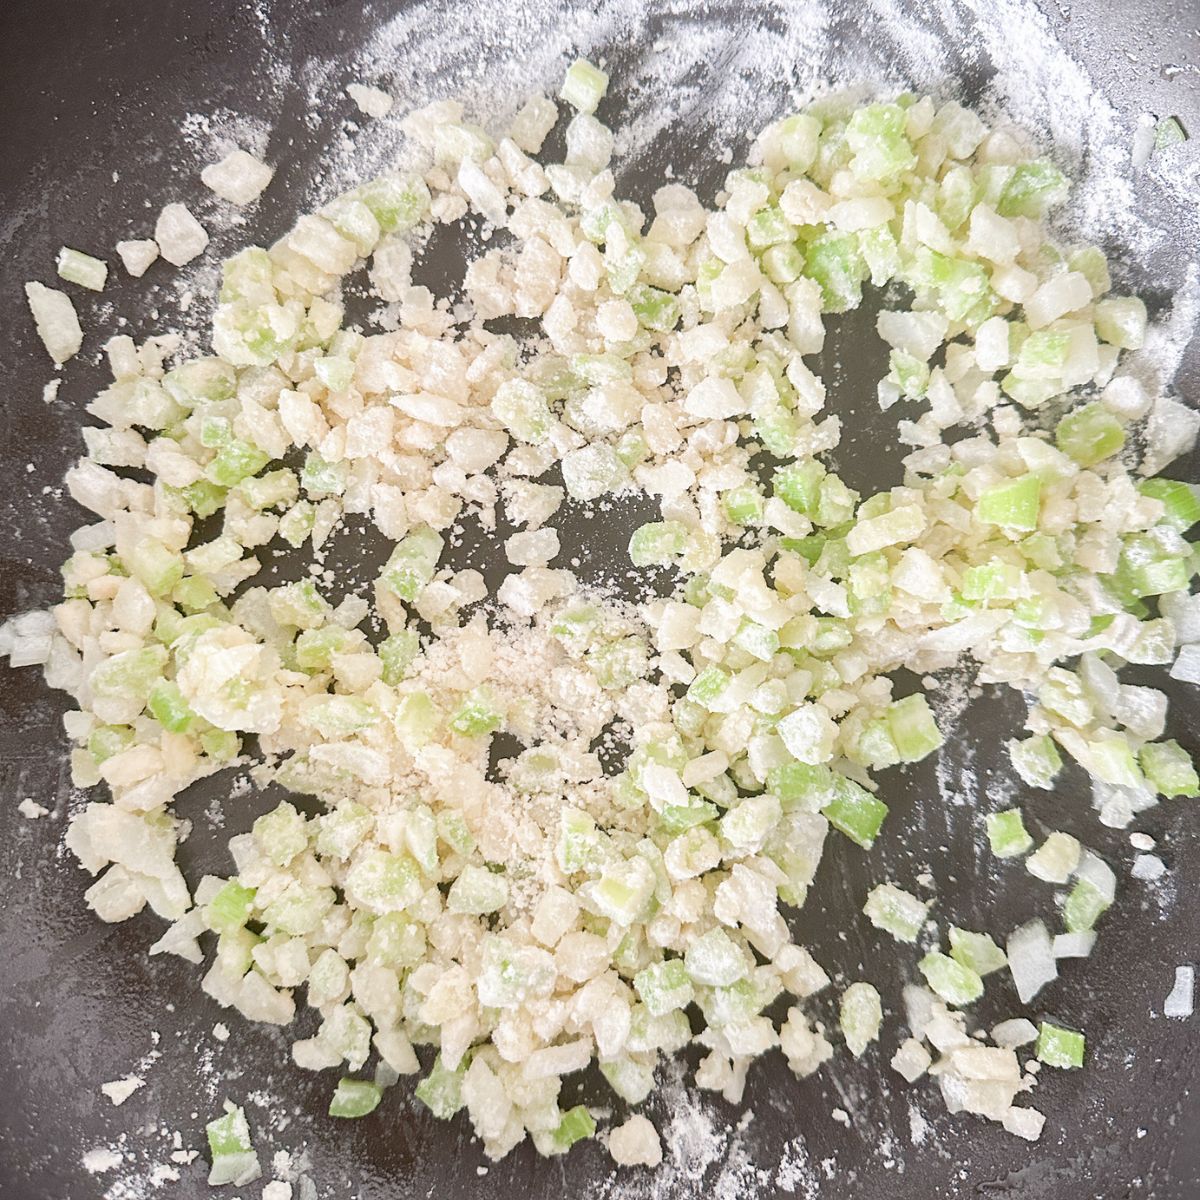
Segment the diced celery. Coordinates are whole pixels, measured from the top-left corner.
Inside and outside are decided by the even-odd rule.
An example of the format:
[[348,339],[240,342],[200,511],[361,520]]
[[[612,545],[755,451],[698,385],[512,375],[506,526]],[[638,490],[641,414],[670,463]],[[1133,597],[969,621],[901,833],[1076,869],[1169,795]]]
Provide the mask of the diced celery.
[[448,1119],[462,1108],[462,1082],[470,1059],[465,1057],[453,1071],[446,1068],[439,1053],[428,1075],[416,1085],[415,1094],[438,1119]]
[[1130,350],[1140,349],[1144,342],[1147,323],[1147,315],[1144,302],[1136,296],[1122,297],[1113,296],[1097,301],[1095,308],[1095,323],[1097,335],[1104,341],[1121,349]]
[[151,690],[147,703],[147,707],[153,717],[169,732],[178,733],[186,731],[195,715],[184,699],[179,687],[174,681],[160,679]]
[[1083,467],[1090,467],[1118,452],[1126,442],[1124,430],[1117,418],[1097,400],[1076,409],[1062,418],[1058,424],[1055,437],[1058,448]]
[[826,474],[824,466],[815,460],[808,461],[781,468],[775,471],[772,481],[773,494],[781,498],[788,507],[805,515],[814,516],[817,512],[821,497],[821,486]]
[[1000,969],[1007,964],[1007,956],[989,935],[967,931],[952,925],[949,930],[950,956],[964,967],[981,977]]
[[135,735],[131,727],[124,725],[97,725],[87,738],[87,748],[96,764],[99,765],[114,755],[129,747],[134,743]]
[[498,706],[490,689],[482,685],[468,693],[450,720],[450,726],[457,732],[474,737],[492,733],[502,725],[504,718],[503,712]]
[[383,233],[406,232],[421,222],[428,211],[430,203],[430,193],[424,181],[418,174],[408,175],[385,175],[370,181],[358,189],[357,196],[371,212]]
[[260,1176],[260,1165],[252,1145],[249,1126],[243,1109],[225,1101],[225,1115],[206,1124],[206,1132],[211,1158],[211,1169],[207,1181],[212,1187],[232,1183],[242,1187]]
[[271,590],[268,597],[269,610],[273,618],[281,625],[305,629],[312,629],[320,626],[331,611],[331,606],[320,594],[312,579],[303,579]]
[[378,647],[378,655],[383,664],[382,678],[384,683],[394,687],[406,676],[409,667],[420,652],[420,638],[416,630],[403,629],[385,639]]
[[1155,127],[1155,138],[1154,147],[1156,151],[1188,141],[1188,134],[1179,121],[1175,116],[1169,116],[1159,120]]
[[199,518],[204,518],[212,515],[225,505],[227,490],[207,480],[202,479],[179,490],[179,494],[189,509]]
[[172,591],[171,599],[190,615],[202,612],[218,603],[220,598],[215,588],[209,580],[200,576],[190,576],[181,580]]
[[1037,475],[1020,475],[1016,478],[984,489],[976,503],[976,516],[978,520],[1012,529],[1037,529],[1042,499],[1042,484]]
[[581,58],[575,60],[567,70],[559,96],[581,113],[593,113],[607,90],[609,78],[606,73],[585,59]]
[[544,441],[553,427],[555,420],[543,391],[535,385],[526,381],[514,379],[501,383],[491,403],[491,412],[512,435],[522,441],[534,444]]
[[90,676],[89,684],[94,696],[122,699],[147,699],[155,684],[161,679],[168,657],[168,651],[162,645],[147,645],[135,650],[124,651],[99,663]]
[[249,443],[238,438],[232,438],[219,447],[216,455],[205,469],[206,478],[212,483],[227,488],[239,483],[246,478],[257,474],[270,460],[270,456]]
[[380,850],[372,850],[360,856],[351,868],[346,878],[346,889],[358,903],[377,913],[390,913],[400,911],[419,900],[425,889],[417,862],[408,854],[395,854]]
[[200,735],[201,745],[206,755],[219,761],[230,761],[236,758],[240,751],[240,740],[238,734],[232,731],[213,729],[206,731]]
[[369,809],[353,800],[344,800],[335,808],[319,817],[319,830],[316,843],[318,854],[335,858],[343,861],[349,858],[355,849],[371,831],[374,826],[374,819]]
[[444,548],[444,538],[429,526],[419,526],[408,534],[397,544],[380,575],[380,582],[402,599],[408,601],[414,601],[431,580]]
[[349,472],[349,465],[347,461],[329,462],[314,451],[307,454],[303,465],[300,480],[301,486],[309,496],[323,497],[342,494],[346,489]]
[[689,700],[711,711],[713,707],[730,683],[729,673],[717,666],[711,666],[704,669],[689,686],[687,694]]
[[168,595],[183,577],[185,566],[183,556],[178,552],[170,549],[160,541],[152,537],[143,537],[125,554],[125,564],[131,574],[142,582],[153,597]]
[[723,508],[728,519],[737,524],[755,524],[762,519],[764,508],[762,495],[757,487],[748,484],[725,492],[722,498]]
[[771,792],[778,797],[785,811],[798,807],[815,812],[829,804],[837,793],[838,789],[833,770],[825,764],[813,765],[797,762],[789,762],[771,769],[768,775],[768,786]]
[[208,928],[220,934],[243,928],[252,913],[256,889],[242,885],[236,880],[229,880],[213,897],[204,910],[204,919]]
[[958,960],[940,952],[932,952],[924,957],[918,965],[932,991],[949,1005],[962,1006],[971,1004],[983,994],[984,986],[982,979],[978,973]]
[[760,251],[774,245],[791,242],[796,234],[796,229],[787,220],[778,205],[768,205],[755,213],[748,223],[746,230],[747,240],[752,248]]
[[1159,794],[1167,796],[1182,796],[1189,797],[1200,795],[1200,778],[1188,752],[1174,740],[1144,744],[1139,751],[1140,766],[1147,780]]
[[330,625],[312,629],[300,630],[295,643],[295,660],[298,668],[308,672],[321,672],[330,669],[333,656],[343,649],[348,639],[348,632],[339,626]]
[[831,801],[822,809],[822,813],[832,826],[866,849],[871,848],[888,812],[888,806],[861,786],[843,776],[835,776],[836,793]]
[[285,866],[308,847],[307,822],[290,802],[284,801],[271,812],[260,817],[254,822],[253,829],[254,838],[268,858],[278,866]]
[[916,940],[925,922],[929,905],[906,891],[888,883],[876,886],[868,894],[863,911],[874,926],[887,932],[899,941],[911,943]]
[[992,851],[997,857],[1005,858],[1022,855],[1032,847],[1034,841],[1025,828],[1020,809],[1010,809],[998,813],[988,814],[986,818],[986,829]]
[[382,1097],[382,1088],[372,1081],[342,1078],[338,1083],[328,1109],[328,1115],[332,1117],[353,1119],[366,1116],[378,1106]]
[[652,1016],[659,1017],[673,1010],[685,1008],[693,1000],[694,992],[683,960],[676,958],[652,964],[637,973],[632,982],[638,995]]
[[1146,480],[1139,484],[1139,490],[1142,494],[1160,501],[1164,507],[1162,522],[1183,533],[1190,529],[1200,518],[1200,489],[1195,485],[1159,477]]
[[393,716],[394,726],[402,742],[411,750],[415,749],[428,742],[439,725],[439,713],[428,694],[421,690],[404,695]]
[[902,761],[911,762],[920,760],[940,747],[944,740],[937,726],[924,695],[916,693],[891,704],[887,709],[888,727]]
[[862,297],[862,284],[869,273],[860,251],[857,235],[850,233],[826,233],[808,243],[804,273],[821,287],[824,312],[839,313],[858,307]]
[[305,703],[299,714],[300,722],[327,740],[339,740],[368,729],[380,719],[380,712],[373,704],[356,696],[331,694],[310,697]]
[[448,892],[446,901],[447,907],[452,912],[479,915],[495,912],[504,907],[508,900],[508,884],[503,875],[496,874],[483,867],[468,864],[462,870]]
[[1044,789],[1050,788],[1062,766],[1062,759],[1052,738],[1048,735],[1035,735],[1023,740],[1012,740],[1007,743],[1013,765],[1021,779],[1031,786]]
[[1042,1021],[1040,1025],[1035,1050],[1036,1057],[1041,1062],[1049,1066],[1068,1069],[1082,1067],[1085,1055],[1085,1038],[1083,1034],[1056,1025],[1047,1021]]
[[915,167],[917,160],[906,134],[906,113],[898,104],[873,104],[856,109],[846,126],[845,134],[847,143],[854,154],[850,167],[854,174],[864,180],[890,181]]
[[1045,159],[1018,164],[1008,179],[996,207],[1001,216],[1039,218],[1045,215],[1048,209],[1062,202],[1069,192],[1069,184],[1062,172]]
[[632,564],[638,568],[653,565],[668,565],[677,559],[685,548],[687,529],[682,523],[675,521],[644,524],[635,530],[630,539],[628,550]]
[[602,835],[598,831],[594,820],[586,812],[565,806],[560,813],[560,827],[556,850],[556,858],[561,869],[568,874],[587,869],[594,864],[600,853]]
[[1068,932],[1073,933],[1085,932],[1094,928],[1096,922],[1110,906],[1110,902],[1104,893],[1088,879],[1079,879],[1067,897],[1063,909],[1064,924]]
[[586,652],[585,660],[594,677],[601,687],[611,690],[625,689],[644,676],[648,660],[646,645],[642,638],[633,635],[592,648]]
[[630,289],[626,294],[641,327],[657,332],[666,332],[672,329],[678,324],[681,313],[680,303],[675,295],[641,283]]
[[962,599],[969,601],[1012,600],[1018,596],[1023,578],[1021,570],[1013,564],[998,559],[990,562],[967,568],[963,573],[961,591]]
[[565,1151],[576,1142],[594,1135],[596,1128],[596,1124],[589,1111],[584,1105],[578,1105],[563,1113],[561,1120],[550,1136],[554,1145],[559,1150]]
[[56,271],[60,278],[98,292],[103,290],[107,276],[107,266],[102,260],[77,250],[65,246],[60,249],[56,261]]
[[841,997],[839,1013],[839,1024],[846,1041],[847,1047],[855,1058],[861,1057],[869,1044],[877,1038],[882,1022],[882,1005],[880,995],[875,987],[866,982],[856,982],[845,989]]

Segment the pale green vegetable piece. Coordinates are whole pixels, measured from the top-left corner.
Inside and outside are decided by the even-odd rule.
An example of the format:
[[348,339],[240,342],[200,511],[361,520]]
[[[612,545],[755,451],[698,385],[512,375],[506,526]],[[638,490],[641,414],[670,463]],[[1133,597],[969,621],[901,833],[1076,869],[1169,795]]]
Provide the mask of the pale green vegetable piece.
[[60,249],[56,261],[56,271],[60,278],[98,292],[103,290],[107,276],[107,266],[102,260],[65,246]]
[[585,59],[581,58],[575,60],[566,73],[560,93],[561,98],[581,113],[593,113],[608,88],[609,77],[606,73]]
[[64,363],[78,352],[82,344],[83,336],[75,309],[69,297],[63,292],[48,288],[38,282],[26,282],[25,292],[38,334],[50,356],[56,364]]
[[646,967],[634,977],[633,984],[638,995],[652,1016],[658,1017],[677,1009],[685,1008],[692,1001],[694,993],[684,960],[680,959],[669,959]]
[[841,997],[839,1013],[839,1024],[846,1041],[847,1047],[855,1058],[861,1057],[869,1044],[877,1038],[882,1024],[882,1004],[879,992],[873,985],[865,982],[856,982],[845,989]]
[[1003,967],[1007,962],[1007,957],[1004,952],[989,935],[964,930],[952,925],[949,930],[950,956],[964,967],[982,977]]
[[1083,1034],[1062,1027],[1044,1020],[1039,1027],[1035,1053],[1038,1060],[1047,1065],[1060,1068],[1077,1068],[1082,1067],[1085,1055],[1085,1038]]
[[915,942],[926,920],[929,905],[906,891],[888,882],[874,887],[868,895],[863,911],[874,926],[887,932],[899,941],[910,943]]
[[449,911],[480,915],[499,911],[508,901],[508,885],[503,875],[494,873],[483,867],[467,864],[454,882],[447,895],[446,904]]
[[998,813],[988,814],[986,818],[987,833],[992,851],[998,857],[1004,858],[1022,855],[1033,847],[1033,840],[1025,828],[1021,812],[1017,809],[1011,809]]
[[982,995],[984,988],[982,979],[977,972],[957,959],[939,952],[934,952],[925,956],[918,965],[932,991],[950,1005],[963,1006],[971,1004]]
[[331,1117],[344,1118],[359,1118],[367,1115],[379,1105],[382,1097],[382,1090],[379,1085],[370,1081],[344,1078],[339,1081],[329,1106],[328,1113]]
[[207,1123],[206,1130],[211,1159],[211,1168],[208,1178],[209,1186],[229,1184],[245,1186],[260,1176],[261,1170],[257,1155],[252,1146],[250,1131],[243,1109],[225,1101],[225,1115]]

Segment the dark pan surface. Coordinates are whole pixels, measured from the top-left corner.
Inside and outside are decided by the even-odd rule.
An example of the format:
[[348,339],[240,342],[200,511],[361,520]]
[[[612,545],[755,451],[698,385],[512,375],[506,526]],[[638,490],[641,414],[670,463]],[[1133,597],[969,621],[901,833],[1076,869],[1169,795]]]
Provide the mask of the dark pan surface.
[[[775,1054],[751,1070],[745,1106],[755,1118],[708,1163],[700,1143],[687,1142],[677,1088],[646,1106],[682,1165],[616,1182],[602,1145],[581,1144],[565,1160],[539,1161],[528,1143],[488,1170],[463,1121],[436,1123],[401,1082],[368,1120],[336,1124],[323,1115],[333,1080],[291,1067],[282,1035],[223,1012],[198,991],[199,973],[181,960],[145,957],[161,926],[149,915],[118,926],[101,925],[83,906],[86,876],[58,846],[67,808],[80,802],[66,778],[59,716],[67,704],[31,669],[0,673],[0,1200],[84,1200],[161,1195],[184,1200],[207,1196],[206,1163],[170,1164],[172,1131],[194,1149],[225,1094],[246,1106],[261,1147],[308,1154],[320,1196],[399,1200],[425,1196],[817,1196],[839,1200],[936,1200],[955,1196],[1025,1200],[1195,1200],[1200,1194],[1199,1026],[1156,1019],[1178,963],[1200,959],[1200,822],[1188,802],[1164,803],[1138,824],[1156,837],[1172,872],[1169,894],[1128,881],[1088,964],[1073,964],[1037,999],[1043,1010],[1087,1028],[1091,1060],[1086,1073],[1044,1072],[1033,1101],[1049,1115],[1043,1140],[1033,1148],[972,1117],[949,1118],[928,1081],[907,1089],[886,1067],[901,1032],[898,1020],[860,1064],[839,1057],[817,1078],[798,1082]],[[272,241],[293,222],[322,145],[351,113],[336,68],[314,123],[302,88],[266,68],[348,55],[401,0],[375,6],[327,0],[247,6],[236,0],[6,0],[0,6],[0,314],[0,414],[0,613],[56,601],[58,563],[81,512],[59,492],[64,470],[81,450],[79,414],[104,377],[86,354],[69,367],[57,403],[41,400],[49,366],[25,311],[19,283],[49,276],[60,243],[104,251],[170,198],[199,199],[195,165],[179,151],[182,118],[221,107],[262,116],[274,125],[269,154],[280,175],[247,227],[216,238],[214,258],[249,240]],[[839,934],[871,885],[890,878],[908,886],[927,865],[940,883],[939,915],[969,927],[1005,931],[1046,905],[1017,866],[999,872],[982,851],[972,809],[941,804],[933,763],[884,779],[894,816],[872,855],[832,839],[811,900],[796,920],[799,936],[840,979],[872,978],[896,1014],[907,961],[858,921]],[[1192,2],[1045,4],[1048,17],[1125,114],[1174,112],[1200,134],[1197,70],[1200,13]],[[898,473],[889,420],[874,410],[873,384],[883,370],[870,312],[835,323],[823,364],[837,409],[857,413],[857,434],[839,460],[853,484],[880,487]],[[983,788],[1006,773],[1002,741],[1020,726],[1021,698],[986,690],[950,737],[942,768],[972,803],[981,797],[962,767],[973,763]],[[197,830],[185,849],[189,872],[229,870],[220,845],[277,799],[254,794],[231,798],[229,776],[217,776],[180,801]],[[1035,827],[1071,830],[1115,863],[1132,859],[1126,833],[1099,828],[1078,777],[1026,804]],[[631,169],[628,187],[655,186],[664,162],[710,191],[715,183],[701,110],[689,138],[664,133]],[[607,49],[616,94],[602,114],[619,124],[622,76],[687,7],[664,5],[643,25],[614,29]],[[1125,281],[1164,295],[1179,282],[1190,247],[1174,239],[1143,264],[1125,264]],[[564,538],[597,562],[614,562],[629,527],[616,515],[569,526]],[[134,335],[151,333],[142,286],[127,279],[115,264],[105,300],[130,317]],[[692,7],[727,26],[730,44],[778,9],[760,4]],[[97,1091],[100,1083],[127,1075],[155,1048],[163,1057],[143,1070],[147,1084],[117,1110]],[[1196,691],[1173,689],[1174,736],[1200,750]],[[91,1177],[80,1164],[85,1150],[112,1144],[125,1132],[128,1159],[119,1171]],[[843,59],[851,62],[872,21],[851,2],[837,9]],[[395,73],[401,106],[439,91],[411,61]],[[127,1182],[165,1162],[182,1176],[159,1189]],[[705,1100],[710,1127],[738,1124],[744,1109]],[[1018,1011],[1006,986],[992,986],[987,1020]],[[1178,381],[1185,397],[1200,388],[1200,358],[1190,352]],[[54,818],[27,822],[15,809],[25,796],[54,808]],[[345,571],[381,550],[342,539]],[[1170,204],[1147,186],[1143,200],[1169,226]],[[214,800],[223,802],[225,828],[214,830],[204,814]],[[964,57],[960,81],[969,95],[982,79]],[[85,331],[96,326],[101,305],[82,302]],[[948,15],[930,3],[928,26],[937,35]],[[746,132],[775,114],[769,97]],[[210,1032],[224,1019],[233,1033],[223,1045]],[[912,1110],[929,1126],[914,1145]],[[1196,460],[1174,470],[1196,479]],[[605,1095],[589,1077],[584,1095]],[[265,1180],[237,1193],[257,1197]]]

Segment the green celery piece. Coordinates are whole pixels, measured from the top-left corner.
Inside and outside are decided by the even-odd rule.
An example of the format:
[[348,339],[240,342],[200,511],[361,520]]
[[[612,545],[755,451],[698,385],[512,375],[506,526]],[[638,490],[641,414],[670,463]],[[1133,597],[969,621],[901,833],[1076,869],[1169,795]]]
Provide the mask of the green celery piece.
[[981,521],[1010,529],[1037,530],[1042,500],[1042,482],[1037,475],[1020,475],[1015,479],[1010,479],[987,488],[980,494],[976,507],[976,517]]
[[687,696],[689,700],[711,711],[713,705],[730,683],[730,675],[724,670],[716,665],[705,668],[693,681],[688,688]]
[[153,686],[146,706],[153,717],[169,732],[180,733],[187,730],[195,715],[185,701],[179,687],[174,681],[161,679]]
[[910,893],[891,884],[881,884],[871,890],[863,907],[863,912],[874,926],[890,934],[899,941],[907,943],[915,942],[925,922],[929,906]]
[[594,1135],[596,1128],[596,1124],[589,1111],[584,1105],[577,1105],[564,1113],[559,1124],[552,1134],[553,1141],[557,1147],[566,1150],[576,1142]]
[[1079,1068],[1083,1065],[1085,1054],[1085,1038],[1084,1034],[1067,1029],[1047,1021],[1041,1021],[1035,1049],[1035,1055],[1039,1061],[1049,1066],[1067,1069]]
[[952,925],[949,930],[950,956],[964,967],[981,977],[1000,969],[1007,964],[1007,956],[989,935],[967,931]]
[[469,1061],[466,1057],[453,1071],[446,1068],[439,1053],[428,1075],[416,1085],[415,1094],[438,1119],[449,1119],[462,1108],[462,1083]]
[[999,214],[1005,217],[1023,216],[1036,219],[1044,216],[1048,209],[1064,201],[1069,191],[1068,179],[1053,164],[1045,160],[1038,160],[1017,165],[1008,180],[996,206]]
[[1091,467],[1116,453],[1125,445],[1125,432],[1118,419],[1096,400],[1076,409],[1062,418],[1058,424],[1055,437],[1057,447],[1082,467]]
[[216,455],[205,469],[205,476],[212,483],[222,487],[229,488],[258,473],[269,463],[270,456],[244,440],[232,438],[219,447]]
[[347,489],[349,472],[349,463],[345,460],[334,463],[328,462],[314,451],[310,451],[305,458],[300,477],[301,488],[310,496],[322,497],[340,495]]
[[366,1116],[378,1106],[382,1097],[382,1088],[372,1081],[341,1078],[338,1083],[328,1109],[328,1115],[332,1117],[354,1119]]
[[847,123],[845,134],[847,145],[855,153],[849,168],[859,178],[869,180],[890,181],[915,167],[917,160],[906,134],[906,113],[898,104],[873,104],[858,108]]
[[451,718],[449,726],[457,732],[471,737],[481,736],[492,733],[503,725],[504,715],[497,705],[490,689],[484,686],[474,689],[465,696],[460,706]]
[[932,952],[924,957],[918,965],[931,990],[948,1004],[956,1006],[970,1005],[983,994],[984,984],[978,973],[954,958],[939,952]]
[[1079,879],[1068,895],[1063,908],[1064,925],[1068,932],[1074,933],[1090,931],[1106,910],[1110,907],[1110,903],[1099,889],[1087,879]]
[[205,908],[204,917],[208,928],[220,934],[230,932],[244,927],[253,910],[256,889],[242,885],[234,878],[226,882]]
[[737,524],[750,524],[761,520],[764,510],[762,495],[755,485],[745,485],[728,491],[723,494],[722,501],[725,513],[728,519]]
[[1146,480],[1139,484],[1139,491],[1144,495],[1160,501],[1164,506],[1163,522],[1183,534],[1200,520],[1200,489],[1196,485],[1159,477]]
[[302,630],[298,633],[295,644],[295,660],[299,669],[309,672],[321,672],[330,669],[333,656],[343,649],[348,639],[348,631],[337,625],[329,625],[318,628]]
[[431,580],[444,549],[444,537],[428,526],[419,526],[406,535],[395,547],[380,576],[381,582],[403,600],[414,601]]
[[403,629],[385,639],[378,647],[378,655],[383,664],[382,679],[386,685],[395,686],[405,678],[409,667],[420,652],[420,639],[417,630]]
[[660,1017],[676,1009],[685,1008],[693,1000],[694,992],[683,959],[676,958],[653,963],[634,975],[633,984],[636,992],[652,1016]]
[[1032,847],[1034,841],[1025,828],[1020,810],[1015,808],[997,813],[988,814],[986,818],[986,828],[992,851],[997,857],[1005,858],[1022,855]]
[[643,524],[631,534],[628,551],[632,564],[637,567],[670,565],[683,551],[686,543],[687,529],[678,520]]
[[806,255],[805,274],[820,285],[823,301],[823,310],[832,313],[844,312],[857,307],[862,300],[862,283],[867,278],[868,270],[861,254],[857,236],[853,233],[827,233],[818,237],[808,244]]
[[358,189],[357,196],[369,209],[384,233],[405,232],[421,222],[428,210],[431,198],[424,180],[417,174],[407,175],[386,175],[372,180]]
[[835,796],[821,811],[829,823],[865,849],[871,849],[888,811],[887,805],[855,782],[843,776],[835,776]]
[[1145,777],[1160,795],[1193,797],[1200,794],[1200,778],[1188,752],[1174,740],[1144,744],[1139,751],[1139,762]]
[[777,469],[772,480],[773,494],[783,500],[788,507],[799,513],[811,516],[816,514],[821,499],[821,485],[826,473],[824,466],[815,460],[804,462]]
[[887,710],[888,727],[902,761],[909,762],[918,761],[939,748],[944,740],[929,709],[927,701],[922,694],[916,693],[891,704]]

